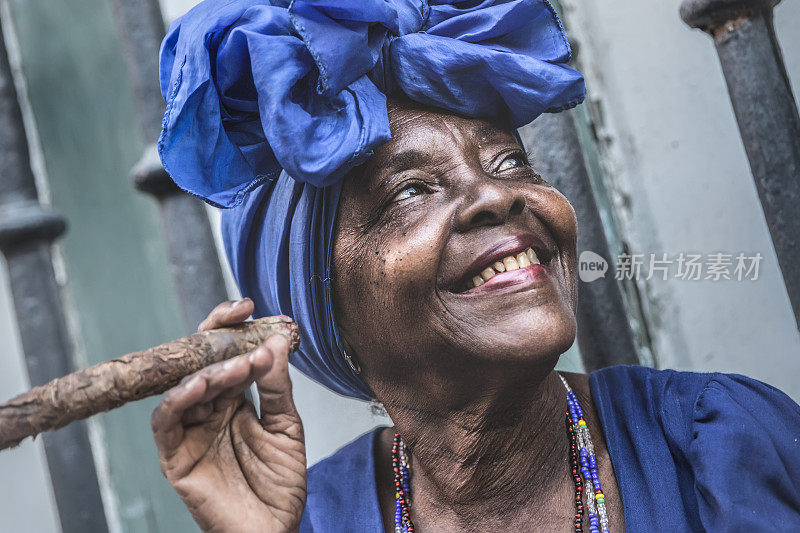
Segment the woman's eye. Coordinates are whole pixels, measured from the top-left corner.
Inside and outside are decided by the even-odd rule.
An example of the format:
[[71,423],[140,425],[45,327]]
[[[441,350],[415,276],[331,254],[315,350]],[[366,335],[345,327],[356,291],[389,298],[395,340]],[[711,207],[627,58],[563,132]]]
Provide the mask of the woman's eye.
[[510,156],[503,160],[499,166],[497,171],[503,171],[508,170],[522,166],[525,164],[524,160],[518,156]]
[[395,201],[404,200],[418,195],[423,193],[421,187],[414,185],[409,185],[400,191],[394,198]]

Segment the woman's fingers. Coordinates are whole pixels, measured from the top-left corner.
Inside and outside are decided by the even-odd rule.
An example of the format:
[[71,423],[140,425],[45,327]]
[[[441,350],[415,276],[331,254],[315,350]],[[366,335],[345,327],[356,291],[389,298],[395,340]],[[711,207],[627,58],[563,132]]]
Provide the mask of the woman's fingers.
[[198,326],[198,331],[205,331],[239,323],[245,320],[253,313],[254,305],[252,301],[248,297],[241,300],[224,302],[215,307],[202,323]]
[[157,446],[161,454],[169,457],[180,444],[183,438],[183,426],[181,421],[185,412],[194,405],[198,403],[205,393],[207,384],[202,377],[195,375],[172,389],[167,393],[165,397],[152,413],[151,420],[151,426]]
[[272,365],[272,355],[262,346],[253,351],[202,369],[169,391],[152,415],[151,423],[155,439],[160,451],[168,456],[170,452],[180,445],[184,435],[185,426],[195,425],[208,422],[215,413],[223,411],[230,405],[240,400],[245,390],[256,380],[269,371]]
[[194,405],[185,411],[182,417],[181,422],[183,426],[188,427],[200,424],[207,422],[214,412],[214,406],[213,402],[206,402]]
[[272,433],[284,433],[295,439],[302,439],[302,426],[293,401],[292,392],[292,386],[288,371],[289,341],[282,335],[273,335],[263,345],[271,355],[272,361],[271,368],[259,378],[256,381],[260,404],[262,427]]
[[225,400],[240,400],[244,392],[254,381],[268,372],[272,365],[272,356],[262,345],[252,351],[223,362],[212,364],[196,374],[206,381],[206,390],[197,403],[213,403],[217,412],[226,406]]

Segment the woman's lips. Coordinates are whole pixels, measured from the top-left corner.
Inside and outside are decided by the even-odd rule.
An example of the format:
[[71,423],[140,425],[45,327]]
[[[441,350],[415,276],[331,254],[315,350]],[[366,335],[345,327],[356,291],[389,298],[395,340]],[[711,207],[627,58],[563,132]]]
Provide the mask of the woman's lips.
[[509,292],[513,292],[545,283],[551,278],[547,268],[540,264],[532,264],[521,268],[496,274],[487,281],[462,293],[464,296],[475,296]]
[[499,258],[488,265],[477,275],[473,276],[467,285],[467,289],[480,286],[489,281],[495,276],[503,273],[512,271],[532,265],[541,263],[535,251],[531,248],[527,248],[518,253],[509,255],[503,258]]
[[514,276],[508,274],[538,264],[544,265],[545,272],[554,254],[547,248],[537,236],[531,233],[522,233],[501,239],[485,250],[472,260],[456,277],[456,281],[451,283],[444,283],[451,287],[450,292],[461,293],[470,292],[478,287],[490,284],[499,286],[509,284],[515,284],[520,277],[525,278],[525,274]]

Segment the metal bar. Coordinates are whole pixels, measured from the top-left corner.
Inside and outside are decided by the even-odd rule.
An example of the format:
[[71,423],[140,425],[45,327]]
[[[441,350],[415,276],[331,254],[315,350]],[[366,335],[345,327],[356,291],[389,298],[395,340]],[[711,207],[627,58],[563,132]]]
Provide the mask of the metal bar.
[[[55,278],[50,247],[52,241],[66,230],[66,220],[40,204],[29,158],[29,154],[22,116],[2,32],[0,27],[0,174],[0,248],[6,259],[21,340],[31,385],[40,385],[73,371],[72,352],[58,285]],[[87,428],[83,422],[43,435],[44,446],[63,533],[103,532],[108,530]]]
[[[591,185],[588,171],[582,150],[573,112],[567,111],[559,113],[542,115],[531,124],[521,129],[520,134],[525,146],[532,151],[534,166],[541,171],[547,180],[567,197],[575,209],[578,220],[578,252],[592,251],[613,263],[609,247]],[[639,364],[639,359],[636,344],[620,286],[614,276],[607,275],[588,283],[579,280],[579,297],[577,313],[578,330],[577,335],[581,356],[587,371],[618,364]]]
[[798,327],[800,327],[800,215],[800,119],[773,25],[773,8],[780,0],[685,0],[681,7],[681,17],[690,26],[701,29],[712,36],[721,64],[742,139]]
[[131,174],[137,190],[153,195],[158,201],[168,247],[167,251],[181,307],[183,321],[187,331],[194,331],[197,326],[216,305],[228,297],[210,224],[203,204],[198,200],[180,191],[160,164],[154,143],[159,136],[164,107],[158,84],[158,51],[165,32],[158,0],[111,0],[123,42],[126,65],[133,85],[142,136],[150,144]]

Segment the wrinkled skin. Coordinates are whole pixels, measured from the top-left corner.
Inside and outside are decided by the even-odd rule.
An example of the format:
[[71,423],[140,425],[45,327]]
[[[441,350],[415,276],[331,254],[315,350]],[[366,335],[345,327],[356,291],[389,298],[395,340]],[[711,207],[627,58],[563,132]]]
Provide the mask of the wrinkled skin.
[[[368,162],[346,176],[339,206],[332,264],[335,316],[348,353],[360,363],[362,376],[397,426],[382,431],[376,467],[380,503],[387,532],[393,530],[394,499],[390,452],[393,433],[399,430],[412,454],[412,517],[418,531],[573,531],[574,489],[568,466],[569,447],[564,425],[565,393],[553,366],[575,340],[577,219],[568,201],[533,170],[515,137],[501,125],[463,118],[396,101],[390,104],[392,140],[377,149]],[[153,425],[164,471],[205,530],[295,531],[305,498],[305,466],[302,427],[293,405],[281,346],[272,340],[266,355],[250,354],[237,371],[221,366],[204,369],[205,393],[190,381],[172,390],[154,415]],[[505,282],[471,288],[469,280],[485,258],[533,243],[544,267],[527,276],[505,276]],[[620,500],[605,444],[591,400],[586,375],[566,375],[583,406],[593,434],[614,532],[624,530]],[[261,423],[243,401],[242,388],[254,379],[271,405]],[[245,310],[212,313],[204,327],[217,327],[243,319]],[[270,417],[276,417],[293,430],[274,433]],[[241,453],[240,448],[267,452]]]
[[[335,311],[340,330],[363,369],[363,378],[388,406],[397,400],[389,392],[403,386],[442,395],[441,401],[454,402],[454,393],[475,391],[493,382],[503,383],[510,370],[547,372],[575,339],[576,271],[576,218],[570,203],[529,166],[525,153],[511,133],[483,122],[396,104],[389,113],[394,136],[345,183],[340,204],[333,263]],[[487,249],[506,238],[528,233],[535,234],[553,255],[550,263],[551,281],[539,287],[470,298],[453,285],[461,270]]]
[[[293,402],[288,371],[288,340],[276,334],[254,351],[208,367],[196,373],[168,392],[152,415],[152,427],[159,454],[161,470],[180,496],[203,531],[234,532],[297,531],[306,499],[306,475],[305,448],[302,424]],[[199,332],[244,321],[253,311],[253,302],[245,298],[239,302],[226,302],[219,305],[199,327]],[[254,406],[244,397],[245,391],[254,381],[257,385],[261,417],[257,417]]]

